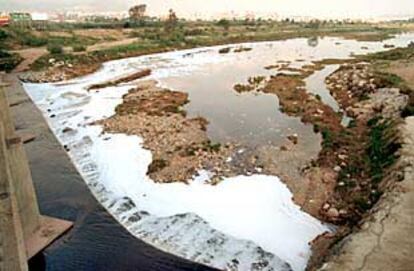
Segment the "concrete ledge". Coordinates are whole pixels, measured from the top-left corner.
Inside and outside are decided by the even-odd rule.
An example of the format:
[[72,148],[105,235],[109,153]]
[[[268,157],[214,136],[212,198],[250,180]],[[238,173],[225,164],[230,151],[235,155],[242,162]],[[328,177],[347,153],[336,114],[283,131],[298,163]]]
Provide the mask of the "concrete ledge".
[[69,221],[54,218],[46,216],[41,216],[40,221],[41,219],[41,226],[37,231],[33,233],[31,237],[25,240],[26,252],[28,260],[44,249],[60,236],[70,229],[73,225],[73,223]]
[[410,271],[414,270],[414,117],[408,117],[405,121],[401,128],[403,143],[400,152],[400,162],[402,166],[401,171],[404,175],[404,180],[399,183],[396,183],[392,190],[387,192],[379,203],[370,219],[365,222],[359,231],[353,234],[346,239],[336,255],[319,270],[324,271]]

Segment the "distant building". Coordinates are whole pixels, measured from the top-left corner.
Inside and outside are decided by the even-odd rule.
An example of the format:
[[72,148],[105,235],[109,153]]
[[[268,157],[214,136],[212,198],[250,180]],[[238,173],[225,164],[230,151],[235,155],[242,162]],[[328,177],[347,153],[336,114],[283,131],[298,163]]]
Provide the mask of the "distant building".
[[3,27],[9,25],[11,20],[9,15],[0,15],[0,27]]
[[48,24],[49,22],[49,15],[45,13],[31,13],[32,25],[33,26],[37,29],[40,30],[44,30]]
[[32,23],[32,19],[30,14],[29,13],[13,12],[14,13],[10,13],[10,20],[11,18],[10,24],[14,26],[21,27],[31,27]]

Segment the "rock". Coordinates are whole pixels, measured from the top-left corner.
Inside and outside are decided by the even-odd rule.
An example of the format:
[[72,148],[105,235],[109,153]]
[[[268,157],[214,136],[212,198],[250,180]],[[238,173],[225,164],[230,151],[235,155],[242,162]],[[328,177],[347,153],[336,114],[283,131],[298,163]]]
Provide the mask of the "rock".
[[346,211],[348,210],[342,209],[340,210],[339,211],[339,215],[343,215],[341,216],[346,215],[347,215],[348,212]]
[[286,151],[289,149],[284,145],[280,147],[280,150],[282,151]]
[[326,215],[331,218],[335,218],[339,217],[339,211],[334,207],[330,207],[326,214]]
[[343,169],[339,166],[340,165],[336,166],[335,165],[334,170],[335,172],[339,172]]
[[325,203],[322,208],[323,208],[324,211],[326,211],[332,206],[328,203]]
[[316,110],[318,114],[323,114],[325,112],[323,111],[324,110],[318,109]]
[[64,133],[66,133],[74,131],[73,129],[69,127],[65,127],[62,131]]
[[296,134],[292,134],[294,135],[291,135],[287,137],[292,143],[296,145],[297,143],[298,145],[298,135]]
[[358,82],[358,86],[362,88],[365,84],[366,86],[366,81],[362,80]]

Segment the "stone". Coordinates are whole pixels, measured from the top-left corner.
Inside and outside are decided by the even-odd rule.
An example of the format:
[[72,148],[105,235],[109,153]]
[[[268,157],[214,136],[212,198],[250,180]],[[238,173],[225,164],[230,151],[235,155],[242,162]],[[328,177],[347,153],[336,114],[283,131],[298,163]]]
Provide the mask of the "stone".
[[298,144],[298,135],[296,134],[292,134],[294,135],[290,135],[287,137],[293,144],[297,145],[295,144]]
[[339,211],[334,207],[330,207],[326,214],[326,215],[331,218],[335,218],[339,217]]

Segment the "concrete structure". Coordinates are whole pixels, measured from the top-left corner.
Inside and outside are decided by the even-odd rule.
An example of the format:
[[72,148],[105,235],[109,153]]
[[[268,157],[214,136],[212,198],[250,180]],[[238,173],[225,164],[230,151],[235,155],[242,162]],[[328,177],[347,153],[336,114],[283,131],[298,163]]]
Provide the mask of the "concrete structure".
[[28,13],[15,12],[9,14],[11,19],[11,25],[13,25],[19,27],[31,27],[32,21],[31,15]]
[[403,141],[399,166],[404,178],[402,182],[397,183],[386,193],[377,206],[376,210],[370,219],[363,224],[361,230],[353,234],[345,240],[339,250],[337,255],[320,270],[327,271],[410,271],[414,270],[414,117],[408,117],[402,127],[402,137]]
[[30,171],[23,145],[22,139],[16,134],[9,110],[9,104],[4,89],[4,85],[0,85],[0,200],[0,270],[27,270],[26,261],[42,250],[54,240],[72,226],[71,222],[56,219],[40,215],[37,203],[36,195],[34,190]]

